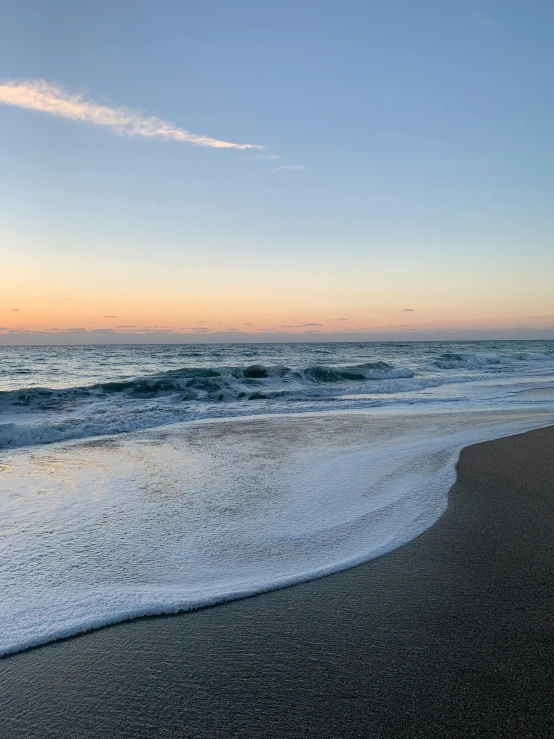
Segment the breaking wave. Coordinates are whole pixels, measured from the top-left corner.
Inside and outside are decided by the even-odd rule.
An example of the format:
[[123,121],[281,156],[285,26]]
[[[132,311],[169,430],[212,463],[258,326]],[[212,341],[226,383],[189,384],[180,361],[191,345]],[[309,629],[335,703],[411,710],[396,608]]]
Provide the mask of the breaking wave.
[[[312,349],[313,362],[302,365],[297,363],[211,364],[200,366],[181,366],[133,376],[116,372],[96,382],[65,387],[23,387],[13,390],[0,391],[0,449],[62,441],[106,434],[118,434],[179,422],[205,418],[376,406],[394,402],[426,403],[431,399],[423,391],[450,385],[480,381],[492,375],[522,375],[554,370],[554,352],[443,352],[419,357],[417,362],[408,350],[395,362],[378,359],[359,362],[327,363],[318,356],[332,354],[331,347]],[[176,357],[189,356],[194,361],[207,358],[206,351],[180,352]],[[223,352],[210,350],[211,359],[225,356]],[[21,374],[27,368],[14,366],[12,374]],[[243,351],[242,357],[256,356],[256,351]],[[283,352],[285,360],[295,358]]]

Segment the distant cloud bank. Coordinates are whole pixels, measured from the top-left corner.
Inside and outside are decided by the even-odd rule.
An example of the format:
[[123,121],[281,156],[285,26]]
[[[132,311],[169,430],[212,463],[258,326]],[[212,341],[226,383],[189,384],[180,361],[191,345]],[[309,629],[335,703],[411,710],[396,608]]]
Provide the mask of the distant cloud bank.
[[28,80],[6,80],[0,83],[0,103],[41,112],[78,122],[86,123],[108,129],[119,135],[191,143],[199,146],[230,149],[265,149],[262,145],[233,143],[190,132],[158,117],[144,115],[131,109],[100,104],[87,99],[81,94],[68,92],[60,86],[41,79]]
[[371,342],[419,340],[461,341],[465,340],[554,339],[554,327],[539,328],[525,327],[494,327],[478,329],[466,328],[434,329],[420,330],[409,327],[400,327],[370,331],[362,328],[354,331],[308,330],[302,325],[289,327],[294,330],[267,328],[259,329],[254,333],[231,328],[211,330],[206,328],[175,329],[158,327],[148,329],[123,326],[113,329],[87,329],[83,328],[32,330],[28,329],[0,327],[0,346],[53,344],[64,345],[99,344],[157,344],[220,343],[224,342],[243,343],[326,341]]

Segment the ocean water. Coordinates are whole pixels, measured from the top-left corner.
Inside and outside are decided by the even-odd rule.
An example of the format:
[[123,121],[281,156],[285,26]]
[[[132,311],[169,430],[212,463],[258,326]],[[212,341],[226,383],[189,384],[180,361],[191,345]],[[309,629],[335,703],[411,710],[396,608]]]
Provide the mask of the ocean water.
[[0,347],[0,449],[134,431],[183,421],[265,414],[368,408],[443,407],[489,407],[503,403],[526,389],[554,386],[554,341],[502,342],[321,343],[289,344],[190,345],[47,347]]
[[554,341],[512,342],[331,343],[248,345],[0,347],[0,628],[0,655],[139,615],[188,610],[317,577],[377,557],[407,542],[432,525],[445,509],[459,451],[468,444],[554,423]]

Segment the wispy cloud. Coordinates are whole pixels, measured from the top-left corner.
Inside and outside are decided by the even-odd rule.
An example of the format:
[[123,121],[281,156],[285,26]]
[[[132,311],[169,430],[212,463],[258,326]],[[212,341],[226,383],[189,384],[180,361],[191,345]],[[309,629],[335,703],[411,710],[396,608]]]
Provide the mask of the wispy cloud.
[[404,310],[403,308],[401,312],[415,312],[415,309],[411,308],[405,308]]
[[490,26],[497,27],[501,25],[498,21],[482,14],[478,13],[472,13],[471,18],[478,23],[485,26]]
[[104,318],[109,319],[115,319],[118,317],[114,315],[105,315]]
[[274,172],[275,172],[287,170],[293,170],[295,171],[304,169],[304,165],[297,165],[291,164],[293,165],[284,165],[274,168],[269,171]]
[[296,325],[282,325],[281,328],[301,328],[305,327],[316,326],[320,327],[324,325],[320,323],[316,323],[310,322],[309,323],[305,323]]
[[44,80],[6,80],[0,84],[0,103],[17,107],[29,109],[78,122],[82,122],[108,129],[119,135],[140,137],[170,141],[185,142],[205,147],[235,149],[264,149],[262,145],[238,144],[193,133],[157,117],[144,115],[137,111],[123,107],[113,107],[88,100],[81,94],[68,92],[60,86]]
[[254,156],[253,158],[256,159],[273,160],[277,160],[282,158],[281,156],[273,153],[268,152],[268,153],[259,154]]

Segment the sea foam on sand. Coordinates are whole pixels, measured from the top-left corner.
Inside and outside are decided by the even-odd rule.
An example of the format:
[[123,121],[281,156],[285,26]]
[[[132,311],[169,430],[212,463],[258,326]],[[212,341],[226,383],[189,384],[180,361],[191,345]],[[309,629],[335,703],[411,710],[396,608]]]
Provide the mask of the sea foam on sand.
[[538,408],[521,410],[390,413],[365,411],[264,417],[179,424],[132,434],[18,450],[5,458],[0,472],[2,529],[0,655],[138,616],[189,610],[312,579],[372,559],[408,542],[434,523],[447,506],[447,493],[455,478],[455,465],[462,446],[551,424],[552,409]]

